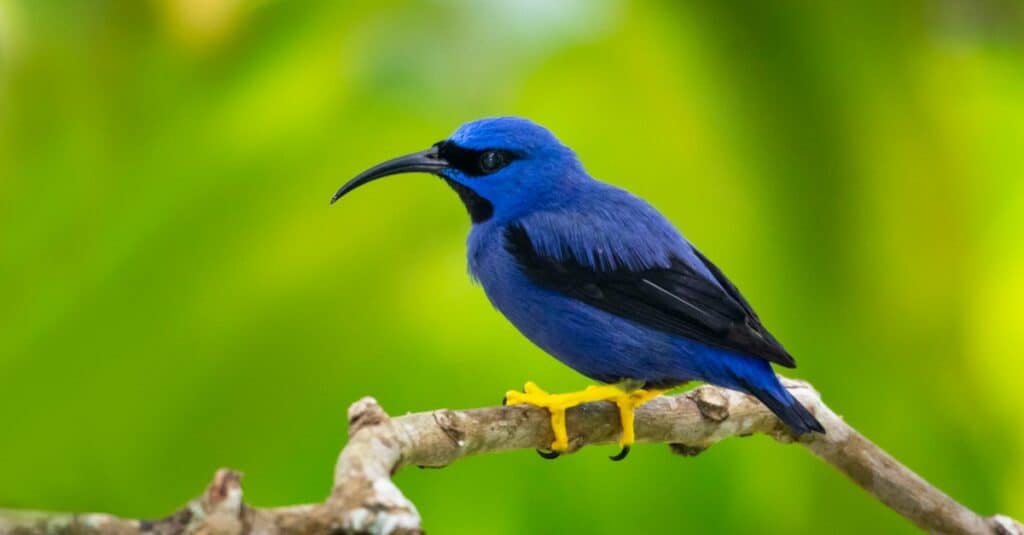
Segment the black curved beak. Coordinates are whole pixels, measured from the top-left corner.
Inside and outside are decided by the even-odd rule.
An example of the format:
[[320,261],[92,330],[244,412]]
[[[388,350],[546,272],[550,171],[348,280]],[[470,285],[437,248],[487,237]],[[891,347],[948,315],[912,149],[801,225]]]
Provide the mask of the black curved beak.
[[363,172],[346,183],[335,193],[330,202],[334,204],[340,198],[358,187],[383,177],[397,174],[415,172],[424,172],[439,175],[441,170],[449,165],[447,161],[440,157],[437,144],[429,149],[419,152],[392,159],[377,165]]

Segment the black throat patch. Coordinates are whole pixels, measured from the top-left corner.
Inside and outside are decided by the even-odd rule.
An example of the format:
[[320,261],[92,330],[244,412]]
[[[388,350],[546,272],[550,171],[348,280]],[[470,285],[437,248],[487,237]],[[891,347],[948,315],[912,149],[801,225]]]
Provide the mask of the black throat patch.
[[492,203],[467,187],[453,180],[443,177],[445,181],[459,196],[466,208],[470,216],[472,223],[476,224],[486,221],[492,217],[494,212],[494,207]]

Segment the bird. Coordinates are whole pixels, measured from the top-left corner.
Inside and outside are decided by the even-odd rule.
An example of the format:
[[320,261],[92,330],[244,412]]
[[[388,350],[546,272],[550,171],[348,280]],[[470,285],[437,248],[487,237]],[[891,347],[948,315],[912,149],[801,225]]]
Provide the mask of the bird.
[[331,197],[331,205],[357,188],[381,178],[406,173],[426,173],[441,177],[462,200],[472,223],[467,242],[468,273],[483,289],[492,305],[535,345],[596,383],[578,392],[550,394],[532,382],[505,395],[507,405],[526,404],[548,409],[554,439],[549,448],[538,450],[544,458],[554,458],[570,449],[564,411],[580,404],[605,400],[617,405],[621,427],[620,452],[610,459],[623,460],[635,441],[634,409],[668,390],[696,380],[755,396],[797,436],[826,432],[820,422],[784,388],[771,365],[795,368],[794,359],[769,331],[736,286],[650,203],[620,188],[591,177],[575,153],[547,129],[525,118],[502,116],[470,121],[427,149],[379,163],[349,180]]

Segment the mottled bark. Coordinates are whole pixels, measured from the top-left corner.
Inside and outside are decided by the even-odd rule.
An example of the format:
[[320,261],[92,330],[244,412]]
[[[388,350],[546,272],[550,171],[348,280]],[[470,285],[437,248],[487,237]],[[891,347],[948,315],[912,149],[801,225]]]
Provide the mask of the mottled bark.
[[[0,534],[34,535],[39,534],[124,535],[145,534],[252,534],[421,533],[421,519],[416,508],[392,482],[391,475],[404,466],[442,467],[466,456],[507,450],[543,447],[553,441],[546,411],[526,406],[498,407],[461,411],[439,410],[390,418],[373,398],[364,398],[349,408],[349,441],[339,457],[331,494],[323,503],[261,510],[243,503],[239,476],[234,472],[220,469],[204,494],[167,518],[151,521],[123,519],[104,514],[65,514],[0,511]],[[825,435],[808,435],[796,441],[770,412],[755,399],[729,390],[705,385],[687,393],[655,399],[637,410],[636,429],[638,441],[668,443],[675,453],[694,456],[724,438],[762,432],[783,443],[799,443],[919,527],[932,533],[1024,535],[1023,525],[1005,516],[981,517],[931,485],[854,430],[824,404],[816,391],[804,382],[786,381],[786,387],[814,413],[828,431]],[[587,445],[615,443],[619,432],[617,411],[611,403],[598,402],[571,409],[567,415],[571,451]]]

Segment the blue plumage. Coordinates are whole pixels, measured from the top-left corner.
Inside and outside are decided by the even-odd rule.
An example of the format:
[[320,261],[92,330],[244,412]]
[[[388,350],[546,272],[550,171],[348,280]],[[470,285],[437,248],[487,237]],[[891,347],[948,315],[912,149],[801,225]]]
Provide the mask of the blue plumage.
[[778,415],[794,432],[823,431],[821,425],[781,386],[769,363],[792,366],[794,361],[763,325],[732,283],[648,203],[625,191],[591,178],[573,153],[544,128],[523,119],[505,117],[470,122],[428,151],[393,160],[364,173],[342,188],[336,198],[362,184],[388,174],[412,170],[437,173],[458,192],[475,222],[467,241],[469,272],[482,286],[491,302],[530,340],[578,372],[601,382],[634,381],[656,389],[698,380],[753,394]]

